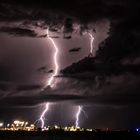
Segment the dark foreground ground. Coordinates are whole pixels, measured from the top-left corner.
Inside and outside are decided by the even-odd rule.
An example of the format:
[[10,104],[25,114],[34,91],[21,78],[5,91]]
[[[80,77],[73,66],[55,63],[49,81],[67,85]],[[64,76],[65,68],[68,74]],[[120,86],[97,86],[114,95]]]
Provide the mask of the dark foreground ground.
[[0,131],[0,140],[140,140],[140,135],[137,133],[133,131],[130,132],[126,131],[122,131],[112,132],[114,131],[102,132],[70,132],[56,131],[48,132],[42,131],[44,132],[34,131],[30,132],[22,131]]

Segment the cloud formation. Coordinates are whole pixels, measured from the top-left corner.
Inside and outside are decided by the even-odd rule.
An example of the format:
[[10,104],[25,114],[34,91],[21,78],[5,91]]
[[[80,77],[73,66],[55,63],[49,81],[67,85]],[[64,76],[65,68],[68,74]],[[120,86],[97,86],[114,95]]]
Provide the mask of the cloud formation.
[[[17,92],[14,92],[14,93],[4,97],[0,99],[0,104],[4,106],[5,108],[14,107],[29,107],[38,105],[47,102],[54,102],[56,103],[62,101],[60,102],[64,102],[66,101],[76,105],[76,104],[80,104],[86,106],[99,106],[122,107],[132,106],[139,105],[140,101],[139,88],[139,84],[140,80],[136,77],[138,76],[133,76],[129,74],[130,75],[113,76],[104,81],[100,81],[99,79],[82,81],[70,78],[60,78],[61,80],[56,84],[57,86],[55,89],[47,88],[43,91],[39,92],[30,93],[31,90],[35,90],[34,91],[38,89],[38,87],[32,86],[25,86],[28,88],[22,90],[21,88],[17,88]],[[20,93],[21,91],[27,91],[21,94]]]
[[19,27],[1,27],[0,30],[0,32],[7,33],[14,36],[22,36],[33,37],[37,37],[37,33],[34,33],[36,32],[30,29],[27,29]]
[[[39,2],[36,0],[26,1],[20,0],[22,1],[8,0],[1,0],[0,5],[0,21],[3,22],[22,22],[22,25],[27,26],[32,25],[40,28],[45,29],[49,26],[51,31],[58,32],[59,32],[61,27],[63,27],[63,30],[64,34],[68,34],[73,32],[77,27],[74,26],[74,22],[80,24],[80,30],[82,31],[92,27],[87,26],[90,24],[100,20],[107,19],[114,22],[114,21],[118,22],[128,20],[128,19],[132,20],[134,17],[136,20],[139,16],[139,2],[136,0],[133,1],[129,0],[124,0],[123,2],[120,0],[116,1],[114,0],[110,1],[102,0],[97,1],[97,0],[86,0],[80,1],[82,0],[73,1],[75,0],[67,1],[62,0],[59,2],[52,0],[51,2],[49,1],[43,1]],[[35,34],[31,34],[32,37]]]
[[82,49],[80,48],[73,48],[68,51],[70,52],[78,52]]

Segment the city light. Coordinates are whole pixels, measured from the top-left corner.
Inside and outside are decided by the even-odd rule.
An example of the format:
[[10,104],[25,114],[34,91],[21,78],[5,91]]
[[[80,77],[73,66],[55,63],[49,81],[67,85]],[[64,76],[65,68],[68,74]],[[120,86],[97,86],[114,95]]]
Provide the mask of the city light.
[[0,122],[0,127],[3,127],[4,123],[2,122]]
[[[37,125],[31,123],[31,125],[29,122],[25,121],[24,121],[17,120],[13,121],[13,123],[10,123],[5,126],[7,127],[4,127],[3,123],[0,123],[1,125],[0,130],[16,131],[22,130],[23,131],[40,131],[40,130],[37,126]],[[56,125],[50,126],[46,126],[41,129],[41,131],[74,131],[72,132],[81,131],[92,131],[92,129],[86,129],[78,127],[72,126],[68,126],[62,127],[58,125],[54,124]]]

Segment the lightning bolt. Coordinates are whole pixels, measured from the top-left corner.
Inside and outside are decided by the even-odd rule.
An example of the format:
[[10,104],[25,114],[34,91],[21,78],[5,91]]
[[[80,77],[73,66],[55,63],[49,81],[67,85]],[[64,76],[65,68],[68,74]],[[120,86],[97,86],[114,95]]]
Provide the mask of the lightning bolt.
[[90,55],[92,55],[93,51],[93,44],[94,38],[92,34],[90,33],[88,33],[90,37]]
[[55,70],[53,74],[48,81],[47,85],[45,86],[49,86],[53,87],[54,83],[53,84],[54,79],[54,75],[55,77],[58,73],[59,66],[58,65],[57,58],[58,52],[58,48],[54,41],[50,36],[49,38],[49,29],[47,29],[47,32],[48,38],[52,43],[54,47],[55,50],[54,57]]
[[[88,117],[86,113],[83,109],[83,106],[78,106],[78,110],[76,114],[76,118],[75,127],[79,127],[79,117],[82,111],[86,116],[87,117]],[[90,33],[88,33],[90,37],[90,52],[89,56],[92,56],[93,50],[93,44],[94,38],[92,34]]]
[[82,106],[78,106],[78,110],[76,114],[76,119],[75,126],[76,128],[79,127],[79,117],[81,113],[83,107]]
[[[82,111],[86,116],[87,117],[88,117],[86,113],[83,109],[83,106],[78,106],[78,110],[76,114],[76,118],[75,127],[79,127],[79,117]],[[93,44],[94,38],[92,34],[90,33],[88,33],[90,37],[90,52],[89,56],[92,56],[93,50]]]
[[[57,58],[58,52],[58,48],[54,41],[49,35],[49,27],[47,30],[47,34],[48,38],[51,42],[53,45],[55,50],[54,57],[55,71],[54,72],[49,79],[47,84],[46,84],[44,89],[48,86],[53,87],[54,85],[54,78],[58,73],[59,66],[58,65]],[[48,111],[49,109],[50,103],[46,103],[45,109],[43,111],[41,115],[39,120],[41,121],[41,128],[45,127],[44,126],[44,121],[45,115]]]
[[44,117],[49,108],[49,105],[51,104],[47,103],[46,102],[46,106],[45,109],[42,113],[40,117],[41,122],[42,124],[41,123],[41,128],[45,127],[44,126],[44,118],[46,117]]

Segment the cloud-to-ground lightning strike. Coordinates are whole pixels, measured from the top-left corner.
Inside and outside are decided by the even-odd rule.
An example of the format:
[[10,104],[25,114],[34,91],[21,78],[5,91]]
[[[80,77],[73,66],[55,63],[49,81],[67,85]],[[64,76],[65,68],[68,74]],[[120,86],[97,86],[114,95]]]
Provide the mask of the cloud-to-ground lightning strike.
[[[54,72],[49,79],[47,85],[46,83],[45,88],[48,86],[53,87],[54,77],[55,76],[59,73],[58,72],[59,67],[57,62],[58,48],[54,41],[49,35],[49,29],[47,29],[47,34],[48,38],[52,43],[54,47],[55,50],[54,57],[55,71]],[[44,126],[44,123],[45,115],[47,112],[49,108],[50,104],[51,103],[46,103],[45,109],[44,110],[41,115],[39,120],[41,121],[41,128],[45,127]]]
[[76,114],[76,119],[75,126],[76,128],[79,127],[79,117],[81,113],[83,107],[82,106],[78,106],[78,110]]
[[[78,110],[76,114],[76,118],[75,127],[79,127],[79,117],[82,111],[83,111],[85,115],[86,115],[85,111],[83,110],[83,106],[78,106]],[[92,56],[93,50],[93,44],[94,38],[92,34],[90,33],[88,33],[90,37],[90,51],[89,56]]]
[[93,44],[94,38],[92,34],[90,33],[88,33],[90,37],[90,55],[92,55],[93,51]]
[[41,123],[41,128],[45,127],[44,126],[44,117],[49,108],[49,103],[46,103],[46,105],[45,109],[42,113],[40,117],[40,118],[42,125]]

